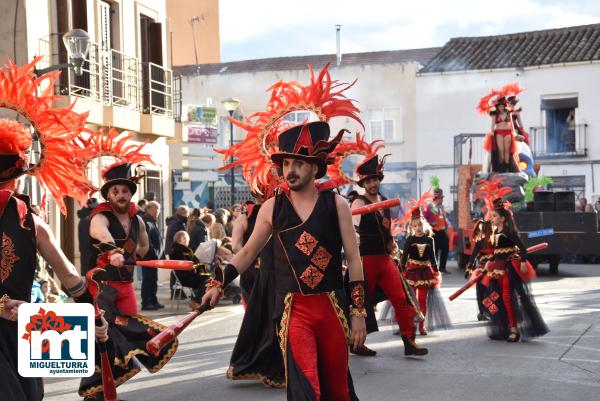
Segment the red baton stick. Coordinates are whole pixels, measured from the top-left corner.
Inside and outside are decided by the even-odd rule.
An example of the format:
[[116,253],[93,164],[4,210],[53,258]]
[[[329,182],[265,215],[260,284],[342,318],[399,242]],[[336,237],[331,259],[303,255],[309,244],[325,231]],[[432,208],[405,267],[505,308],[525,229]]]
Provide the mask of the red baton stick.
[[190,313],[184,318],[178,322],[164,329],[150,340],[146,343],[146,348],[149,353],[155,356],[158,356],[161,350],[178,336],[193,320],[206,311],[214,308],[207,303],[200,306],[200,308]]
[[135,262],[135,264],[143,267],[160,268],[175,270],[192,270],[195,264],[191,261],[181,260],[149,260],[143,261],[139,260]]
[[390,199],[382,201],[369,204],[352,210],[352,215],[359,215],[371,213],[386,209],[402,205],[400,199],[394,198],[395,199]]
[[[118,398],[110,361],[109,359],[105,342],[97,342],[101,363],[102,389],[105,401],[118,401]],[[97,304],[97,300],[99,293],[99,288],[98,284],[93,277],[96,273],[103,272],[106,270],[99,268],[94,268],[87,272],[86,276],[91,293],[94,299],[95,321],[96,326],[102,326],[101,312]]]

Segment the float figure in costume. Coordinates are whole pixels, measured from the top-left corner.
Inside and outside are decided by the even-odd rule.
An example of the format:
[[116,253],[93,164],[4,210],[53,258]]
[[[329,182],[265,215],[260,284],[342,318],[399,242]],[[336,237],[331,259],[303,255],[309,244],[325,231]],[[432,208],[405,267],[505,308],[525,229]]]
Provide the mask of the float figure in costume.
[[[33,72],[36,61],[21,67],[10,63],[0,70],[0,107],[16,111],[32,125],[41,144],[41,154],[36,164],[30,165],[28,156],[32,143],[32,135],[23,124],[12,120],[0,119],[0,309],[0,387],[3,399],[18,401],[40,401],[44,395],[42,378],[25,378],[18,375],[18,332],[16,323],[19,305],[30,301],[36,265],[36,253],[40,254],[52,267],[57,276],[77,302],[92,302],[85,280],[81,278],[60,248],[50,229],[40,216],[34,213],[27,197],[18,191],[20,177],[26,174],[34,176],[44,192],[49,191],[64,213],[64,196],[71,196],[84,203],[93,187],[82,172],[73,168],[77,163],[76,155],[86,151],[74,145],[71,141],[84,129],[85,117],[68,109],[54,109],[53,85],[58,76],[55,72],[38,78]],[[106,341],[107,324],[103,319],[103,325],[96,328],[96,340]],[[49,89],[41,90],[40,82],[45,82]]]
[[[282,169],[283,177],[289,189],[266,201],[259,212],[254,230],[248,242],[217,277],[202,302],[216,303],[223,288],[241,272],[250,265],[273,234],[276,290],[276,314],[279,318],[280,342],[286,368],[288,400],[338,400],[343,401],[356,400],[348,367],[348,345],[361,346],[365,338],[364,284],[361,265],[349,207],[343,198],[329,190],[320,191],[314,180],[324,176],[327,169],[327,158],[341,137],[342,131],[329,143],[329,125],[325,122],[314,122],[292,127],[279,135],[279,152],[272,155],[272,161]],[[339,301],[343,294],[341,254],[343,245],[350,271],[352,332],[350,336],[345,314]]]
[[[391,232],[391,217],[389,208],[384,210],[366,214],[353,216],[353,223],[360,238],[360,243],[359,247],[367,286],[367,297],[371,299],[375,297],[376,287],[381,289],[394,307],[396,316],[404,344],[404,355],[427,355],[428,349],[417,347],[414,337],[414,310],[408,301],[399,271],[390,255],[392,254],[397,246]],[[354,209],[387,199],[380,192],[380,184],[384,177],[383,168],[385,157],[380,160],[377,154],[369,157],[358,166],[356,170],[359,177],[357,184],[365,190],[364,195],[359,195],[350,207]],[[361,350],[356,348],[353,352],[365,355],[375,355],[364,345]]]
[[[110,130],[107,135],[100,131],[87,139],[86,144],[97,149],[96,157],[107,155],[116,157],[117,161],[105,169],[102,175],[105,182],[100,190],[102,196],[106,201],[95,208],[91,214],[90,228],[92,265],[104,269],[92,277],[99,287],[98,306],[106,312],[105,316],[109,323],[109,335],[112,339],[107,343],[108,354],[112,363],[112,373],[116,386],[120,385],[141,371],[142,364],[152,373],[157,372],[168,362],[177,349],[178,342],[175,340],[162,350],[158,356],[151,356],[146,351],[146,343],[165,327],[139,314],[133,284],[133,271],[136,261],[145,255],[149,247],[147,234],[143,220],[137,213],[137,206],[130,201],[137,190],[137,182],[142,176],[132,176],[132,163],[150,161],[149,157],[140,152],[144,145],[132,146],[124,145],[131,136],[120,136],[115,130]],[[103,400],[103,388],[100,374],[96,373],[90,377],[82,379],[79,394],[87,400]]]

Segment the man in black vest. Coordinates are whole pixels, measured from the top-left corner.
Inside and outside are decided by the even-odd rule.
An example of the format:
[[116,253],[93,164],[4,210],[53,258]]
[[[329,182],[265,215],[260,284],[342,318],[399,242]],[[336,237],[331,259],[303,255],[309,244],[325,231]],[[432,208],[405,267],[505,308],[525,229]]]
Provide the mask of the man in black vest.
[[[123,383],[140,371],[140,363],[153,373],[161,369],[170,359],[177,349],[177,340],[163,349],[157,357],[146,353],[146,343],[165,327],[158,323],[139,315],[136,297],[133,284],[133,273],[136,260],[143,258],[149,249],[149,243],[145,223],[137,213],[137,206],[130,201],[137,190],[137,181],[140,177],[131,175],[131,164],[120,159],[102,173],[105,182],[100,191],[106,201],[95,208],[91,215],[90,233],[94,265],[105,270],[93,277],[99,284],[98,306],[106,311],[105,315],[109,324],[109,335],[111,339],[107,345],[109,354],[114,354],[112,373],[117,386]],[[98,368],[92,377],[83,378],[78,393],[87,401],[96,401],[103,400],[102,379]]]
[[[273,234],[276,298],[275,315],[279,317],[280,343],[286,365],[288,400],[329,400],[344,401],[357,400],[348,369],[348,346],[361,346],[365,338],[364,280],[350,210],[344,198],[314,182],[326,174],[328,157],[342,137],[343,130],[329,143],[329,125],[325,122],[311,122],[289,128],[279,135],[279,152],[271,155],[272,161],[279,167],[287,187],[283,192],[265,202],[259,211],[254,229],[247,243],[234,257],[224,270],[217,269],[215,280],[209,283],[202,303],[216,304],[223,288],[240,273],[250,267]],[[348,263],[351,292],[351,334],[344,312],[338,301],[344,300],[341,256],[342,246]]]
[[[414,308],[409,304],[400,273],[390,256],[396,245],[391,233],[391,224],[390,209],[384,210],[366,214],[353,216],[353,222],[360,238],[360,249],[367,288],[367,296],[371,298],[375,296],[376,287],[380,288],[394,307],[404,346],[405,355],[423,356],[429,352],[426,348],[420,348],[415,344]],[[359,195],[350,207],[354,209],[387,199],[380,192],[380,184],[384,177],[383,168],[385,156],[380,162],[377,154],[362,162],[356,169],[359,178],[358,185],[366,190],[364,195]],[[353,351],[358,354],[372,356],[376,353],[363,345],[363,347]]]

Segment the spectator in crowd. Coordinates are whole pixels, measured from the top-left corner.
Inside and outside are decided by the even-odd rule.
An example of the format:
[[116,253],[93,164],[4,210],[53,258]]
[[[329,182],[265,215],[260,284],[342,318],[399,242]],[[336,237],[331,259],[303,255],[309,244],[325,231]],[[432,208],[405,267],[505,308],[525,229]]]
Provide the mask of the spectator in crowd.
[[226,225],[225,228],[227,236],[232,236],[234,221],[238,218],[241,213],[241,205],[239,204],[234,204],[231,208],[228,220]]
[[576,208],[576,211],[579,212],[584,212],[587,204],[588,203],[586,198],[584,197],[583,197],[579,199],[579,202]]
[[204,208],[206,212],[211,213],[215,210],[214,203],[211,201],[207,201]]
[[147,200],[145,199],[139,199],[137,203],[138,210],[137,214],[141,216],[143,216],[145,212],[145,210],[147,206]]
[[208,236],[207,225],[214,223],[214,216],[210,214],[204,214],[196,220],[194,222],[188,229],[188,233],[190,237],[189,246],[194,252],[199,244],[206,241]]
[[180,231],[175,234],[173,244],[173,249],[171,255],[171,259],[176,260],[188,260],[194,262],[195,269],[186,271],[174,271],[173,274],[183,286],[190,288],[192,291],[192,297],[191,304],[192,308],[196,308],[200,306],[202,297],[205,291],[205,282],[212,277],[203,263],[202,265],[199,260],[195,255],[193,250],[188,246],[190,238],[189,234],[184,231]]
[[46,292],[47,290],[47,281],[43,281],[39,282],[38,281],[34,281],[32,286],[31,297],[31,303],[44,303],[45,301],[45,297],[43,292],[42,291],[42,285],[46,285]]
[[588,202],[585,207],[584,212],[589,213],[594,213],[595,211],[594,207],[590,204]]
[[225,228],[228,220],[229,214],[225,209],[220,208],[216,210],[214,214],[216,221],[209,229],[209,237],[212,239],[217,239],[222,240],[227,234]]
[[189,233],[195,222],[199,219],[202,214],[202,213],[201,209],[197,208],[193,208],[190,213],[188,217],[186,227],[186,231]]
[[95,262],[93,259],[91,252],[91,239],[89,235],[90,220],[89,216],[94,208],[99,205],[96,198],[89,198],[86,205],[77,212],[79,218],[78,227],[78,244],[80,255],[81,275],[84,276],[91,268],[95,266]]
[[189,212],[189,208],[185,205],[180,205],[176,210],[175,215],[170,217],[167,222],[167,231],[165,241],[165,253],[170,254],[174,236],[176,232],[181,231],[186,231],[187,220]]
[[68,297],[59,287],[55,280],[50,276],[47,277],[49,290],[47,294],[45,294],[46,302],[51,303],[61,303],[66,301]]
[[[158,217],[160,213],[160,204],[155,201],[149,201],[146,206],[144,215],[142,217],[145,223],[149,241],[149,249],[143,260],[155,260],[163,258],[163,242],[161,232],[158,225]],[[157,290],[158,272],[156,268],[142,267],[142,284],[141,288],[142,306],[142,310],[156,310],[165,307],[157,301]]]

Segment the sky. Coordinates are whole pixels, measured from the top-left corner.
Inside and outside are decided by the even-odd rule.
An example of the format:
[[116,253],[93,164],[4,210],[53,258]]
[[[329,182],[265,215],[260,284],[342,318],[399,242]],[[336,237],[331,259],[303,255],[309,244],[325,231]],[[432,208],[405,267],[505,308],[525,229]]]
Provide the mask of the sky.
[[600,23],[600,3],[596,0],[507,0],[495,1],[451,0],[255,0],[220,0],[221,62],[264,58],[336,53],[335,24],[341,24],[341,48],[343,53],[409,49],[442,46],[452,37],[484,36],[596,23]]

